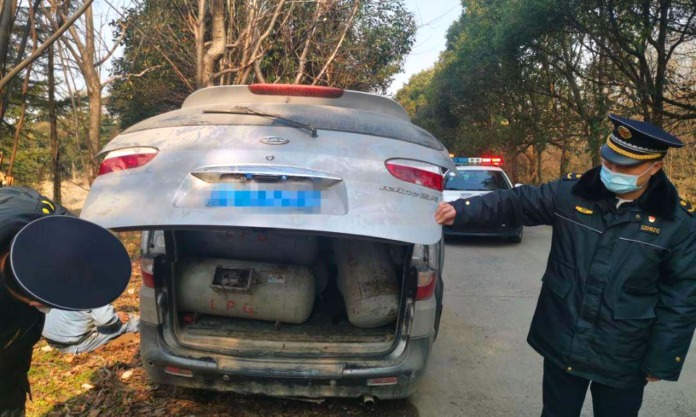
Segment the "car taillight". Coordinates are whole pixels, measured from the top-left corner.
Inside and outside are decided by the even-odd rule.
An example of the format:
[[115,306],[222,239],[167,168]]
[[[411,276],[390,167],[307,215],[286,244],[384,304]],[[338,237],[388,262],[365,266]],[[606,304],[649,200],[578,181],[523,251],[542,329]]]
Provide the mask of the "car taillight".
[[418,271],[418,284],[416,296],[416,301],[427,299],[433,295],[435,287],[437,279],[436,278],[438,273],[434,270],[427,270],[423,271]]
[[440,167],[432,164],[416,161],[397,159],[386,161],[386,166],[389,172],[395,177],[401,180],[433,189],[439,191],[443,191],[444,177],[441,171]]
[[147,256],[141,256],[140,261],[140,266],[143,285],[149,288],[155,288],[154,271],[154,258]]
[[102,175],[113,172],[135,168],[145,165],[157,155],[158,150],[154,148],[141,147],[139,148],[132,148],[109,152],[99,167],[98,175]]
[[302,97],[333,98],[339,98],[344,94],[344,90],[340,88],[320,86],[310,85],[278,84],[249,84],[249,90],[253,93],[259,95],[278,95]]
[[186,377],[188,378],[193,377],[193,371],[188,369],[175,367],[173,366],[167,366],[163,369],[165,373],[177,376]]
[[181,322],[184,323],[190,324],[195,322],[195,317],[193,313],[182,313],[180,316]]
[[390,377],[372,378],[371,378],[367,380],[367,386],[381,386],[396,385],[398,382],[398,378],[394,376]]

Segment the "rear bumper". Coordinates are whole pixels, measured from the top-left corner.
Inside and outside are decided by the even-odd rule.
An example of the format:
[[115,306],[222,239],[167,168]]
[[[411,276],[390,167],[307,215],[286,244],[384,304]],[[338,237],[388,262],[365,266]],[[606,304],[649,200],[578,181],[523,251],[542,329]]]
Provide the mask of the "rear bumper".
[[486,228],[473,228],[475,227],[459,228],[455,229],[451,227],[444,227],[443,230],[445,236],[469,236],[492,237],[497,237],[508,238],[518,236],[522,230],[522,226],[517,227],[508,227]]
[[[399,356],[358,360],[314,360],[302,358],[237,358],[228,356],[206,355],[187,349],[172,349],[164,344],[159,328],[153,324],[141,323],[141,354],[144,367],[153,383],[212,390],[285,397],[305,397],[309,398],[340,397],[357,398],[364,395],[371,395],[381,399],[405,398],[413,392],[425,369],[433,341],[433,335],[417,338],[410,338]],[[368,378],[397,377],[398,383],[386,386],[367,386]],[[164,372],[167,365],[192,371],[192,377],[177,376]]]

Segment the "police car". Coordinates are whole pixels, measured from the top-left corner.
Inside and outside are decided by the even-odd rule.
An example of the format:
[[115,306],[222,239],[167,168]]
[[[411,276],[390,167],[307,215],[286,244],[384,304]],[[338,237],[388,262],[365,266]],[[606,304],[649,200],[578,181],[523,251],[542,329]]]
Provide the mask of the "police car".
[[[450,172],[446,179],[443,192],[444,200],[448,202],[463,198],[467,198],[488,193],[497,190],[511,189],[513,185],[509,178],[501,167],[503,163],[503,159],[499,157],[458,157],[452,159],[456,166],[456,171]],[[449,227],[443,228],[446,236],[486,236],[501,237],[518,244],[522,240],[523,230],[522,226],[513,227],[502,224],[495,228],[485,227],[469,227],[455,230]]]

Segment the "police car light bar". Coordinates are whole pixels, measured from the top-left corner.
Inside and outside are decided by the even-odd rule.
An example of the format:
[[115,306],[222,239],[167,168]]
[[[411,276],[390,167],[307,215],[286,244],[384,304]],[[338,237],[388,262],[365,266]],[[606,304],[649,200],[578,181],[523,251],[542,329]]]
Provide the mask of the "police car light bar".
[[500,157],[456,157],[452,158],[454,163],[457,165],[473,165],[496,166],[501,166],[503,163],[503,159]]

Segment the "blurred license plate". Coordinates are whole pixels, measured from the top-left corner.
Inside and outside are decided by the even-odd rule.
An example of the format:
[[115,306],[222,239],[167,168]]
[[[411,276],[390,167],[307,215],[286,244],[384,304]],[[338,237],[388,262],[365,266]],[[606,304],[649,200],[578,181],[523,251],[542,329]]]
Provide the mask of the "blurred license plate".
[[211,189],[209,198],[206,202],[206,206],[211,207],[257,207],[280,208],[321,208],[322,190],[251,190],[247,189],[243,190],[230,188]]

